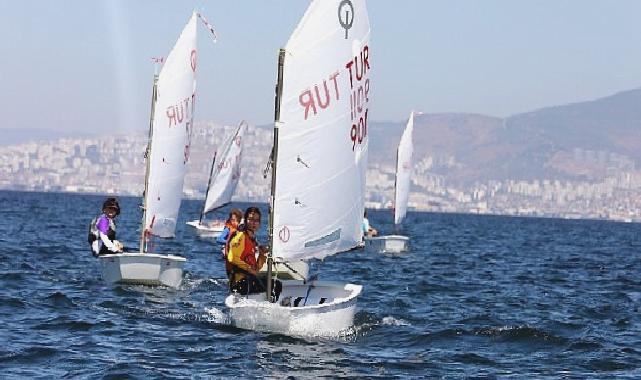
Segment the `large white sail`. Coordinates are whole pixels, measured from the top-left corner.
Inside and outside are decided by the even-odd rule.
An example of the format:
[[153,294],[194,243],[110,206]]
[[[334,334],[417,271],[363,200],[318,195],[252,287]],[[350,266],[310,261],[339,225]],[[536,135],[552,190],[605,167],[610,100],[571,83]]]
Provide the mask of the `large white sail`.
[[211,185],[206,197],[203,213],[205,213],[222,206],[230,202],[239,181],[241,173],[241,165],[243,142],[247,126],[246,122],[241,122],[234,132],[230,139],[227,140],[219,153],[220,160],[216,160],[214,172],[211,179]]
[[413,127],[413,121],[414,115],[412,111],[405,129],[403,133],[397,149],[397,162],[395,188],[394,215],[394,223],[397,225],[401,223],[406,216],[408,199],[410,190],[410,181],[412,165],[413,145],[412,137]]
[[367,129],[371,82],[371,51],[369,45],[370,26],[365,0],[313,0],[285,47],[280,115],[276,123],[278,134],[275,165],[276,175],[273,204],[273,254],[288,259],[320,258],[355,247],[361,241],[361,226],[363,218],[368,139]]
[[197,52],[196,48],[197,36],[197,27],[196,12],[191,17],[169,55],[159,75],[157,86],[157,100],[153,117],[152,135],[148,168],[145,221],[145,231],[150,234],[162,237],[173,237],[183,191],[183,184],[189,153],[193,118],[196,84],[195,77]]

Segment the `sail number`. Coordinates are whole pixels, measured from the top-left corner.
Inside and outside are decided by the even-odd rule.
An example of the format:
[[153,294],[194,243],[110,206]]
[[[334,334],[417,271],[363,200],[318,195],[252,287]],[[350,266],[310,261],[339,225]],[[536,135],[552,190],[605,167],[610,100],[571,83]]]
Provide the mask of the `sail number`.
[[357,143],[360,145],[367,136],[367,117],[368,111],[366,108],[364,115],[359,118],[358,122],[354,123],[351,128],[350,132],[350,136],[352,143],[352,150],[354,151]]
[[344,66],[349,71],[350,86],[350,113],[352,124],[350,131],[350,139],[352,143],[352,151],[356,149],[356,144],[362,144],[367,136],[367,126],[370,80],[368,76],[370,70],[369,51],[368,45],[365,45],[360,52],[360,56],[356,56]]

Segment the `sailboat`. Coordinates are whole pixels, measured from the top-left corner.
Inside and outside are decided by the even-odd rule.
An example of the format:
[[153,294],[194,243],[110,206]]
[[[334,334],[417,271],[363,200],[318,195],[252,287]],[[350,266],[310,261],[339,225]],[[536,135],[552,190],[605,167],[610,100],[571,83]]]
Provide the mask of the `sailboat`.
[[196,82],[195,77],[197,52],[196,48],[197,36],[197,14],[193,13],[172,50],[168,56],[159,74],[154,75],[148,145],[146,155],[146,168],[142,223],[139,251],[100,256],[103,277],[107,282],[133,284],[158,285],[177,287],[181,285],[183,269],[186,259],[178,255],[151,253],[148,245],[150,236],[165,237],[174,237],[177,219],[183,191],[183,183],[188,159],[193,121]]
[[214,237],[218,235],[223,231],[225,221],[203,222],[206,213],[213,211],[229,203],[236,189],[241,173],[241,165],[243,143],[247,125],[245,121],[241,121],[229,138],[223,143],[220,156],[215,152],[212,162],[206,194],[206,198],[198,220],[187,222],[187,224],[196,228],[198,233],[202,236],[210,236]]
[[361,226],[363,213],[368,146],[367,127],[370,92],[371,59],[369,55],[370,28],[365,0],[313,0],[286,45],[279,53],[272,160],[270,208],[268,232],[272,248],[267,257],[267,292],[243,296],[233,293],[225,299],[233,325],[241,328],[295,335],[340,335],[352,327],[358,297],[362,290],[362,285],[328,281],[282,280],[282,292],[278,295],[272,294],[273,263],[276,256],[290,262],[315,258],[319,259],[356,247],[361,240]]
[[[395,232],[399,227],[406,215],[409,195],[411,170],[412,166],[413,144],[412,137],[413,129],[414,113],[412,112],[409,118],[405,129],[401,137],[397,150],[397,157],[394,204],[394,218]],[[366,245],[372,247],[380,252],[385,252],[398,253],[408,250],[409,241],[409,237],[400,235],[386,235],[388,236],[366,237]]]

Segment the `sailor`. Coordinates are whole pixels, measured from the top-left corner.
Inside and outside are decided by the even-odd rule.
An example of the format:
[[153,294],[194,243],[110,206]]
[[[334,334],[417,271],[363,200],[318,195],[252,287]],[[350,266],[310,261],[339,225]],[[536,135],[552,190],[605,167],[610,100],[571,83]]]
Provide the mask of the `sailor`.
[[90,228],[89,241],[92,247],[92,252],[96,255],[101,255],[122,252],[123,248],[122,244],[116,240],[116,231],[115,218],[120,212],[120,208],[116,198],[110,197],[103,204],[102,210],[103,214],[94,219]]
[[[230,237],[227,250],[227,261],[231,266],[229,283],[231,292],[236,292],[242,295],[265,292],[266,288],[264,283],[258,276],[258,272],[266,262],[267,258],[268,247],[258,245],[256,238],[256,234],[260,226],[261,216],[260,210],[256,207],[250,207],[245,211],[244,218],[244,224]],[[276,300],[283,286],[280,282],[276,280],[273,285]]]
[[367,217],[367,212],[365,209],[363,219],[362,228],[363,236],[372,237],[377,236],[377,230],[372,227],[371,226]]
[[221,248],[222,254],[222,258],[226,260],[226,252],[225,248],[227,244],[229,238],[238,228],[238,226],[243,216],[243,212],[237,208],[235,208],[230,211],[228,218],[225,223],[225,226],[221,234],[217,237],[216,242]]

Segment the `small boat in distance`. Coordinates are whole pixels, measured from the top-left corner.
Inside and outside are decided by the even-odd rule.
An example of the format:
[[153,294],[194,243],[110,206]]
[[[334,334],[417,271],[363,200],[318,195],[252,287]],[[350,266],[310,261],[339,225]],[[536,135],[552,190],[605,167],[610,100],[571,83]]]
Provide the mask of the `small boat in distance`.
[[148,145],[146,155],[145,188],[143,202],[143,213],[139,251],[104,255],[99,257],[103,279],[108,282],[116,283],[152,285],[163,285],[177,288],[181,284],[185,258],[174,254],[149,253],[148,240],[151,236],[164,237],[174,237],[177,219],[183,192],[183,184],[189,155],[195,100],[196,83],[195,79],[197,52],[197,13],[194,12],[167,58],[159,74],[154,75]]
[[365,0],[323,0],[312,2],[285,46],[279,53],[275,108],[274,138],[269,222],[270,250],[267,259],[267,292],[247,295],[231,294],[225,300],[233,324],[240,328],[303,336],[338,336],[351,333],[357,301],[362,289],[361,285],[335,281],[282,280],[282,292],[278,295],[272,293],[272,280],[275,276],[274,258],[282,258],[282,262],[292,263],[298,260],[319,259],[354,248],[362,240],[361,227],[364,208],[364,194],[368,148],[367,123],[370,99],[371,57],[369,47],[370,27]]
[[219,156],[216,151],[212,160],[205,201],[201,210],[200,219],[187,222],[187,224],[195,228],[200,236],[209,237],[214,237],[219,235],[224,229],[225,221],[218,220],[210,221],[204,221],[205,214],[224,206],[230,202],[239,181],[241,173],[241,165],[244,136],[247,129],[247,122],[241,121],[229,138],[222,144]]
[[[396,232],[406,215],[410,188],[410,181],[412,164],[413,146],[412,136],[413,130],[414,113],[412,112],[409,118],[405,129],[400,140],[397,150],[397,157],[394,204],[394,223]],[[393,235],[370,237],[365,237],[366,246],[370,247],[375,250],[382,252],[398,253],[408,250],[409,242],[409,236]]]

